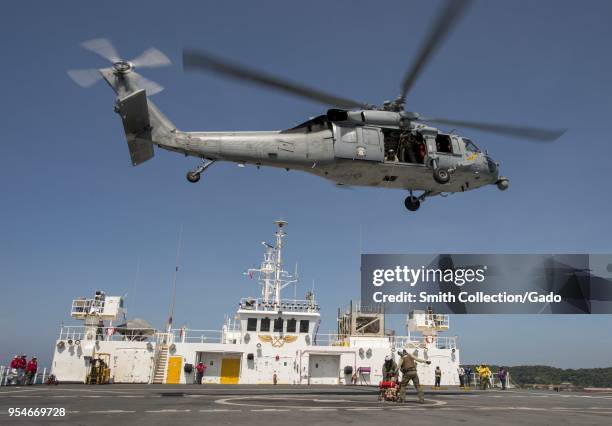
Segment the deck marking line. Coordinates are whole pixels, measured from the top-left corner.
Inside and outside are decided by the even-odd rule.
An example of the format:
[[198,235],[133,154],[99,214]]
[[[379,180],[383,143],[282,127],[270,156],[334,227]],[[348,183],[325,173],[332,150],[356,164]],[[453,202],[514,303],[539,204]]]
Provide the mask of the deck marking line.
[[191,412],[191,409],[163,409],[159,410],[145,410],[145,412],[152,413],[172,413],[187,412]]
[[309,408],[304,408],[298,410],[300,411],[335,411],[339,410],[337,408],[327,407],[313,407]]
[[256,412],[287,412],[291,410],[287,409],[269,408],[265,408],[261,409],[252,409],[249,411]]
[[346,410],[351,411],[379,411],[383,410],[383,408],[371,407],[356,407],[352,408],[346,408]]
[[200,409],[199,412],[242,412],[242,410],[238,409]]

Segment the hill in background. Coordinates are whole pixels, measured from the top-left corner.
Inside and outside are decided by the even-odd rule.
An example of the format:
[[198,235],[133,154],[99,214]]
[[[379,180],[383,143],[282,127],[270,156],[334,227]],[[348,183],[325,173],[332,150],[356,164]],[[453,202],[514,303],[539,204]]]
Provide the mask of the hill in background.
[[[506,366],[510,373],[512,382],[517,385],[540,384],[552,384],[557,385],[565,382],[569,382],[578,387],[612,387],[612,367],[606,368],[565,369],[546,366],[539,366]],[[490,369],[496,374],[499,366],[491,364]]]

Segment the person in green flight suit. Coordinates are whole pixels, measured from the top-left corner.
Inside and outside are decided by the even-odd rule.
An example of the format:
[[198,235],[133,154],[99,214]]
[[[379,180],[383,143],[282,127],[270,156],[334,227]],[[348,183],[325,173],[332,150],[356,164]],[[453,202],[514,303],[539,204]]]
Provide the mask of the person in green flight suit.
[[420,384],[416,366],[417,362],[425,363],[429,365],[432,361],[428,361],[418,358],[415,354],[409,353],[404,349],[402,352],[397,352],[400,356],[400,369],[402,373],[402,378],[399,393],[399,401],[404,403],[405,399],[406,388],[411,381],[412,381],[418,394],[418,399],[419,403],[424,403],[424,394]]

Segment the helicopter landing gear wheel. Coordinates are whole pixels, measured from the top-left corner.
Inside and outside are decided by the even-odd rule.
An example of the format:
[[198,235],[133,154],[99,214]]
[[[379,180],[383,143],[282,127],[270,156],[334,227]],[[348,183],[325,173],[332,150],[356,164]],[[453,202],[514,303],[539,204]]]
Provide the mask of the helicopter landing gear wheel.
[[207,161],[204,158],[202,164],[195,169],[191,171],[188,172],[186,176],[187,180],[192,183],[195,183],[199,181],[202,173],[211,165],[216,161],[212,160]]
[[444,168],[435,168],[433,172],[433,176],[435,181],[440,184],[445,184],[449,182],[450,180],[450,174],[448,170]]
[[420,205],[420,200],[416,197],[412,195],[409,195],[405,200],[405,207],[410,211],[415,211],[419,209]]
[[501,177],[496,183],[497,186],[499,190],[504,191],[508,189],[509,185],[509,181],[507,178]]
[[198,182],[200,179],[200,174],[192,171],[188,171],[190,172],[187,172],[186,177],[189,182],[194,183]]

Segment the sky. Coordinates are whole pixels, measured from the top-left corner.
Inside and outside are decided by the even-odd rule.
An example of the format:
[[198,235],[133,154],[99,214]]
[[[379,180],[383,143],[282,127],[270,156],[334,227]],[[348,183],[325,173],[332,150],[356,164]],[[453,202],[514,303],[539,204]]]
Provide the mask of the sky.
[[[0,16],[2,153],[0,157],[0,325],[0,363],[5,365],[16,352],[38,355],[41,366],[49,366],[61,322],[70,323],[70,300],[102,290],[111,295],[126,295],[128,313],[162,328],[167,318],[179,228],[184,228],[177,285],[175,324],[202,329],[220,328],[225,314],[232,315],[240,297],[258,295],[257,285],[241,273],[262,260],[261,240],[272,240],[274,219],[287,219],[286,266],[300,265],[299,295],[314,287],[324,315],[321,332],[334,331],[336,309],[359,297],[359,253],[612,253],[610,138],[612,44],[611,1],[478,1],[464,17],[419,78],[407,101],[407,108],[431,116],[569,128],[555,144],[537,144],[474,131],[460,130],[501,163],[501,173],[510,178],[510,190],[502,192],[493,186],[462,194],[427,200],[415,214],[404,210],[404,191],[364,188],[340,189],[324,179],[298,172],[218,163],[209,168],[198,184],[187,183],[184,173],[197,165],[197,160],[158,150],[153,160],[132,168],[120,121],[113,111],[114,93],[102,82],[85,91],[67,78],[66,69],[105,67],[104,60],[78,46],[84,40],[107,36],[128,59],[155,45],[172,59],[174,66],[141,72],[166,87],[153,101],[182,130],[271,130],[288,128],[324,112],[327,106],[205,75],[183,74],[180,55],[184,47],[199,48],[336,94],[378,104],[399,94],[399,84],[441,2],[435,1],[377,1],[326,1],[131,2],[117,5],[71,1],[6,3]],[[458,335],[463,363],[487,362],[508,365],[539,364],[576,368],[612,366],[612,315],[466,316],[452,316],[450,334]],[[403,316],[387,319],[403,335]]]

